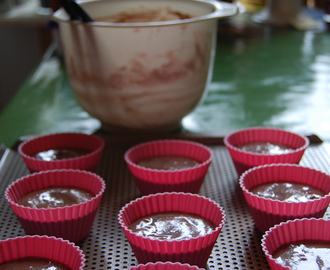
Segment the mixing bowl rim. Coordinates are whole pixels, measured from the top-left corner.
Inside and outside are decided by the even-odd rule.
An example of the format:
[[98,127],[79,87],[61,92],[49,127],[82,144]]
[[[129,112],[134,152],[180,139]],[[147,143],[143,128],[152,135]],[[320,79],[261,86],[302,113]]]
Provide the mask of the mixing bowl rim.
[[[65,23],[81,25],[87,25],[93,27],[129,28],[146,27],[150,27],[169,26],[200,22],[203,21],[212,20],[234,16],[238,13],[238,9],[236,5],[231,3],[214,0],[167,0],[166,3],[171,1],[176,2],[197,2],[202,3],[206,5],[212,6],[214,10],[212,12],[205,15],[198,16],[186,19],[156,22],[150,22],[128,23],[117,23],[96,21],[90,22],[70,21],[69,17],[65,18],[60,14],[63,12],[65,13],[64,9],[61,8],[53,14],[52,19],[56,21],[61,23]],[[83,6],[88,3],[95,2],[101,2],[106,0],[80,0],[76,2]],[[118,0],[121,1],[135,1],[133,0]],[[155,1],[153,0],[143,0],[146,1]],[[113,2],[117,0],[112,0]]]

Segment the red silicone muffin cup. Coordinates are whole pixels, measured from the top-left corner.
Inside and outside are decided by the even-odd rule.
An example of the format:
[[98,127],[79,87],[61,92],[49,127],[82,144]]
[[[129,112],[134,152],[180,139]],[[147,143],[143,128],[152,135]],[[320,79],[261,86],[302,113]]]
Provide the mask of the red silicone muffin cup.
[[[161,192],[181,192],[198,193],[200,189],[213,158],[213,153],[209,148],[201,144],[195,142],[180,140],[159,140],[140,144],[129,149],[125,154],[124,158],[132,174],[140,192],[143,195],[153,194]],[[146,158],[161,156],[168,156],[168,155],[189,157],[196,160],[201,164],[190,168],[171,171],[167,170],[162,170],[150,169],[137,165],[136,162]]]
[[69,267],[73,270],[83,270],[85,266],[85,257],[82,251],[79,247],[68,241],[60,238],[51,237],[47,236],[26,236],[20,237],[12,238],[0,241],[0,264],[5,262],[28,257],[43,258],[58,262],[63,264]]
[[[208,259],[220,233],[225,221],[225,211],[216,203],[209,199],[196,194],[186,193],[167,192],[163,193],[154,194],[137,199],[125,205],[121,210],[118,217],[121,226],[128,240],[137,259],[140,264],[145,264],[149,262],[168,262],[166,261],[185,263],[197,266],[201,268],[205,268]],[[192,238],[188,240],[158,240],[140,236],[130,230],[128,227],[130,223],[137,219],[154,213],[173,212],[179,212],[190,213],[199,215],[209,220],[215,224],[215,228],[211,233],[196,238]]]
[[[20,144],[18,151],[31,173],[48,170],[59,169],[74,169],[85,170],[95,172],[97,168],[105,143],[101,138],[95,135],[91,135],[80,133],[56,133],[35,137]],[[45,161],[32,157],[39,152],[59,148],[63,149],[70,148],[85,149],[91,151],[90,153],[79,157],[52,161]]]
[[[46,235],[58,237],[74,242],[78,242],[87,237],[90,231],[105,189],[105,183],[103,179],[97,175],[90,172],[77,170],[54,170],[50,171],[45,171],[28,175],[17,180],[7,187],[5,194],[6,199],[20,222],[27,235]],[[37,190],[43,189],[49,187],[75,187],[90,191],[95,196],[91,199],[83,203],[69,206],[45,209],[43,208],[38,209],[22,206],[16,203],[18,199],[24,195]]]
[[[254,220],[256,226],[262,233],[271,227],[282,222],[299,218],[312,218],[310,217],[320,218],[324,216],[330,201],[330,176],[327,174],[317,170],[294,164],[272,164],[255,167],[245,172],[239,179],[239,183]],[[249,191],[252,187],[254,187],[264,183],[279,182],[281,181],[304,184],[318,188],[326,193],[325,195],[319,199],[311,200],[304,202],[288,202],[264,198],[254,194]]]
[[276,261],[272,255],[277,249],[283,245],[299,241],[308,240],[326,241],[330,243],[330,220],[319,219],[311,218],[309,219],[305,218],[303,219],[298,219],[287,221],[273,227],[263,235],[262,240],[262,249],[266,256],[268,262],[272,270],[290,270],[291,268],[282,265]]
[[129,270],[205,270],[200,268],[199,268],[196,266],[192,266],[188,264],[183,264],[176,262],[177,263],[169,262],[155,262],[157,263],[153,263],[141,264],[137,266],[129,268],[131,269]]
[[[274,128],[254,127],[256,128],[247,128],[236,131],[228,135],[224,138],[224,142],[229,152],[235,166],[237,173],[239,176],[245,171],[253,167],[266,164],[283,163],[299,164],[300,161],[305,151],[309,145],[309,141],[307,137],[294,133],[280,129]],[[281,154],[261,154],[244,151],[234,146],[241,144],[251,143],[254,142],[262,142],[281,143],[293,149],[292,151]]]

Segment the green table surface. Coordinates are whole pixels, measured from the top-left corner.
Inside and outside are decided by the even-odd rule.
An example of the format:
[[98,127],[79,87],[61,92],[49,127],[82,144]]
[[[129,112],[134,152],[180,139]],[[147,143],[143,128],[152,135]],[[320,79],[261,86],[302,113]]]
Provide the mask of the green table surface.
[[[318,30],[300,31],[290,27],[278,28],[254,23],[248,14],[243,13],[228,20],[219,21],[217,48],[212,82],[205,100],[189,115],[183,119],[183,132],[216,134],[223,136],[230,132],[244,127],[263,126],[278,127],[306,135],[315,134],[325,141],[330,141],[330,35],[321,23]],[[90,116],[78,105],[72,92],[62,59],[57,56],[55,45],[50,49],[40,64],[27,79],[14,97],[0,115],[0,142],[10,148],[21,136],[43,134],[53,132],[75,131],[93,133],[101,128],[100,122]]]

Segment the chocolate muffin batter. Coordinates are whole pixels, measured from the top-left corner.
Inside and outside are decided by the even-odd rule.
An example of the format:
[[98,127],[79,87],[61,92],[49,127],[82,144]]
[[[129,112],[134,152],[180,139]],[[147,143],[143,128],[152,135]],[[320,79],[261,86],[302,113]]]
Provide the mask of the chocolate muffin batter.
[[215,226],[212,222],[198,215],[186,213],[176,212],[167,212],[151,215],[137,219],[129,225],[129,229],[141,236],[148,237],[153,239],[164,240],[180,240],[194,238],[208,234],[214,230]]
[[59,207],[70,206],[74,204],[78,204],[90,200],[94,195],[86,190],[75,188],[53,187],[45,189],[39,190],[27,194],[18,199],[17,204],[28,207],[35,208],[54,208]]
[[38,159],[46,161],[50,161],[66,159],[79,157],[91,153],[91,151],[86,149],[70,148],[72,149],[67,148],[69,149],[51,149],[44,151],[42,151],[34,155],[33,157]]
[[272,183],[268,183],[256,186],[250,189],[249,191],[257,195],[265,198],[283,201],[290,202],[305,202],[308,200],[318,199],[325,195],[325,192],[317,188],[307,185],[297,183],[283,182],[276,182]]
[[278,143],[264,142],[254,142],[252,143],[240,144],[235,146],[235,147],[247,152],[250,152],[262,154],[271,154],[269,155],[276,154],[280,154],[287,153],[293,150],[293,149],[283,144]]
[[177,170],[189,168],[196,166],[200,164],[199,162],[191,158],[180,156],[160,156],[158,157],[153,157],[144,159],[137,162],[138,165],[144,167],[151,169],[164,170]]
[[309,270],[326,270],[330,269],[330,242],[320,241],[305,241],[303,242],[294,243],[280,247],[272,256],[275,258],[278,263],[283,265],[289,267],[294,270],[302,269]]
[[0,270],[25,270],[23,269],[30,270],[71,270],[71,268],[61,263],[57,262],[47,259],[43,258],[39,258],[27,257],[28,258],[23,258],[6,262],[0,264]]

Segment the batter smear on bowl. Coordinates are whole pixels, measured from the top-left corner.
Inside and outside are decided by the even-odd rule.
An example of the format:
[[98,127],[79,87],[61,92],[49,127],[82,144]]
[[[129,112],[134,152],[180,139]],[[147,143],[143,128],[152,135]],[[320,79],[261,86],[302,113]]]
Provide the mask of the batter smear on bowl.
[[156,9],[152,9],[144,7],[139,7],[141,8],[131,11],[118,13],[118,14],[106,17],[100,18],[99,17],[98,21],[118,23],[126,23],[149,22],[157,22],[164,21],[181,20],[191,18],[192,16],[173,10],[169,7],[163,7]]

